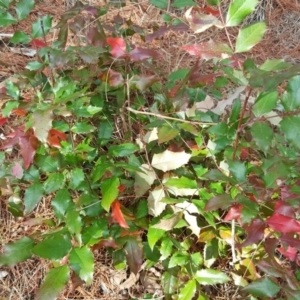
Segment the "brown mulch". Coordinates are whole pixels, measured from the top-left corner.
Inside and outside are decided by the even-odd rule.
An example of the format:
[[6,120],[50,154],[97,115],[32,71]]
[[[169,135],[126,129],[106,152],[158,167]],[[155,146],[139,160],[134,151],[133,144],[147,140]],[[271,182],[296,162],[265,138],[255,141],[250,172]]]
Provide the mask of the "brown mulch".
[[[254,14],[247,19],[248,23],[259,21],[265,18],[268,24],[268,30],[262,42],[256,46],[247,56],[251,56],[259,63],[271,58],[282,58],[293,63],[300,63],[300,1],[288,0],[262,0]],[[111,278],[128,278],[126,271],[116,273],[111,264],[111,259],[107,252],[100,251],[95,254],[95,274],[93,284],[89,287],[84,285],[72,290],[70,285],[66,287],[60,299],[70,298],[75,299],[89,299],[93,298],[106,299],[130,299],[130,294],[137,296],[144,291],[144,286],[140,281],[127,291],[122,290],[119,284],[115,283]],[[33,299],[35,294],[51,265],[48,261],[36,257],[13,267],[0,267],[0,276],[0,299]],[[153,40],[149,46],[140,39],[138,35],[134,35],[131,40],[132,44],[150,47],[158,50],[162,55],[163,59],[158,63],[167,75],[179,68],[188,67],[195,60],[179,48],[187,44],[205,41],[209,39],[224,41],[224,31],[213,29],[199,35],[183,32],[175,32],[171,31],[165,34],[163,38]],[[160,17],[161,11],[150,5],[147,0],[128,2],[126,7],[120,8],[111,7],[110,13],[102,18],[106,24],[112,23],[115,16],[119,15],[125,19],[131,19],[134,24],[147,29],[149,34],[153,25],[163,25]],[[2,34],[11,34],[17,30],[29,33],[31,29],[31,23],[40,16],[47,14],[52,15],[56,23],[66,8],[71,7],[74,1],[68,0],[45,0],[38,3],[28,19],[13,27],[0,29],[0,40]],[[2,194],[0,201],[0,215],[1,225],[0,230],[1,244],[23,237],[28,231],[41,229],[39,228],[29,228],[23,225],[21,220],[16,220],[7,212],[6,205],[7,196]],[[19,73],[32,58],[12,52],[11,47],[3,36],[0,46],[0,82],[8,77]],[[52,213],[51,209],[46,204],[46,198],[36,210],[36,215],[50,218]],[[171,10],[169,12],[172,16],[182,17],[185,11]],[[105,1],[97,0],[89,2],[94,5],[105,5]],[[50,42],[55,34],[55,28],[46,39]],[[204,1],[198,1],[199,5],[203,5]],[[220,294],[226,294],[221,289]],[[221,296],[214,299],[222,299]],[[120,279],[120,283],[125,279]]]

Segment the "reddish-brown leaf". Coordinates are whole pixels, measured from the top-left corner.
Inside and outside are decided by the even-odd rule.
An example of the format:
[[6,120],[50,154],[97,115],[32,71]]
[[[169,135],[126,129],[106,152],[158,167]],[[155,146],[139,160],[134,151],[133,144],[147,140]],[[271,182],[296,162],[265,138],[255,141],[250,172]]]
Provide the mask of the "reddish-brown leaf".
[[6,123],[6,122],[8,119],[9,118],[5,118],[0,115],[0,126],[1,126]]
[[208,14],[214,15],[215,16],[219,16],[220,14],[219,10],[214,9],[211,7],[207,6],[203,8],[198,8],[199,10],[204,12]]
[[30,129],[25,132],[24,131],[24,126],[20,126],[16,131],[9,135],[7,136],[11,138],[9,142],[4,145],[0,147],[0,149],[5,149],[18,145],[20,146],[20,153],[23,159],[24,163],[24,169],[28,169],[32,162],[35,155],[36,149],[37,149],[39,145],[39,141],[38,140],[34,135],[34,133],[32,129]]
[[103,48],[106,44],[106,40],[105,35],[104,35],[100,32],[99,32],[98,28],[94,27],[91,27],[88,32],[87,35],[87,40],[89,44],[99,47]]
[[118,58],[122,57],[126,55],[126,44],[124,40],[124,39],[116,37],[117,38],[115,38],[109,37],[111,38],[107,38],[106,40],[109,46],[112,48],[110,52],[113,57]]
[[299,238],[295,238],[294,239],[293,234],[284,234],[279,237],[279,240],[288,246],[290,246],[296,248],[300,250],[300,242]]
[[276,248],[277,248],[278,243],[278,239],[272,238],[266,238],[265,243],[264,242],[266,251],[269,256],[270,257],[274,257],[274,253]]
[[109,82],[110,86],[114,87],[115,86],[119,86],[123,84],[124,83],[124,79],[121,73],[119,72],[117,72],[111,69],[108,70],[100,75],[99,77],[102,81]]
[[166,33],[171,30],[174,31],[186,31],[190,28],[189,27],[188,25],[184,23],[179,23],[181,24],[166,26],[162,26],[156,30],[156,31],[151,34],[147,35],[146,40],[146,42],[150,42],[154,39],[160,38],[161,37]]
[[225,223],[227,221],[236,220],[240,218],[241,212],[243,208],[244,207],[240,204],[234,204],[234,206],[233,204],[224,218]]
[[284,200],[288,200],[292,199],[299,198],[300,195],[295,193],[291,192],[291,186],[287,185],[285,185],[280,187],[280,191],[281,199]]
[[208,74],[194,73],[190,76],[189,81],[190,86],[193,87],[204,86],[214,82],[214,81],[216,77],[221,75],[221,73],[219,71],[218,73],[212,74]]
[[247,160],[249,157],[249,148],[247,148],[243,147],[242,149],[241,147],[240,159],[243,160]]
[[118,188],[120,194],[121,193],[126,189],[126,187],[124,184],[120,184]]
[[223,55],[229,56],[227,55],[232,53],[231,49],[227,44],[211,41],[197,44],[189,45],[185,45],[181,47],[184,51],[185,50],[191,55],[199,57],[203,59],[221,58],[225,56]]
[[274,212],[278,213],[285,216],[292,218],[296,217],[295,216],[294,208],[289,205],[286,203],[282,201],[276,201],[274,209]]
[[150,58],[159,58],[159,54],[155,50],[142,48],[138,47],[137,47],[129,53],[130,59],[133,61],[141,61]]
[[119,201],[117,200],[115,200],[111,205],[112,210],[112,214],[111,215],[113,219],[114,222],[119,224],[121,227],[125,228],[129,228],[128,224],[127,224],[125,219],[121,210],[121,205]]
[[265,222],[260,219],[254,219],[249,226],[248,225],[245,229],[247,233],[247,237],[245,241],[239,245],[241,246],[239,247],[245,247],[248,245],[254,244],[260,241],[264,238],[264,231],[266,226]]
[[220,194],[222,195],[217,195],[211,198],[206,204],[204,208],[204,211],[211,211],[219,209],[226,209],[231,205],[233,204],[233,201],[229,194]]
[[297,257],[297,250],[294,248],[289,246],[287,249],[285,249],[282,247],[278,248],[277,250],[283,255],[291,261],[295,261]]
[[284,276],[285,272],[281,265],[278,264],[275,260],[276,259],[267,258],[266,259],[260,260],[257,264],[258,268],[260,269],[267,274],[273,276],[277,277],[281,277]]
[[294,219],[283,215],[278,213],[274,213],[273,215],[266,220],[267,223],[273,230],[284,233],[296,232],[300,232],[300,223],[298,222]]
[[104,247],[112,248],[114,249],[118,249],[120,248],[116,243],[114,239],[105,239],[107,240],[102,240],[96,244],[95,243],[92,247],[92,251],[98,250]]
[[19,108],[17,108],[13,110],[12,113],[13,114],[17,116],[26,116],[27,112],[23,109]]
[[58,148],[61,148],[60,142],[67,139],[67,137],[65,133],[55,129],[50,129],[48,133],[47,142],[50,146]]
[[144,233],[143,232],[143,231],[140,230],[136,231],[132,231],[122,230],[121,234],[120,235],[121,237],[130,236],[139,236]]
[[80,278],[75,272],[72,272],[71,279],[71,287],[70,285],[71,292],[76,290],[76,288],[84,284],[86,282]]
[[33,39],[29,44],[35,48],[39,49],[47,47],[47,45],[43,40],[39,39]]
[[128,240],[124,248],[125,254],[129,268],[136,275],[139,271],[143,262],[143,244],[138,240],[134,238],[128,238]]

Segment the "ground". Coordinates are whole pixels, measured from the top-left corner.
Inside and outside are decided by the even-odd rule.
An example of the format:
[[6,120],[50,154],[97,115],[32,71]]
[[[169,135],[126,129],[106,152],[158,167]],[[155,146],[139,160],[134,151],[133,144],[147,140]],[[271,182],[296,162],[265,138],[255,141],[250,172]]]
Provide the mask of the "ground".
[[[261,0],[255,13],[247,19],[246,23],[266,19],[269,28],[262,42],[246,55],[253,57],[259,63],[270,58],[282,58],[293,63],[300,63],[300,2],[291,0]],[[117,272],[111,267],[109,253],[99,250],[96,256],[96,263],[94,279],[91,286],[82,285],[76,288],[76,281],[65,288],[61,298],[82,299],[94,298],[105,299],[128,299],[142,295],[147,289],[151,292],[155,291],[157,296],[161,296],[161,289],[158,283],[162,270],[154,269],[145,276],[145,272],[141,272],[140,278],[128,278],[127,272]],[[26,48],[16,48],[7,42],[14,30],[30,31],[31,22],[39,16],[47,14],[53,15],[56,24],[62,13],[74,4],[75,0],[46,0],[38,2],[29,19],[20,23],[17,28],[0,29],[0,83],[23,70],[25,65],[35,58],[25,53]],[[51,266],[47,261],[38,258],[34,258],[10,268],[6,267],[0,267],[0,299],[33,299],[45,275]],[[223,32],[214,29],[197,36],[186,32],[176,31],[167,32],[162,38],[151,41],[151,48],[159,49],[166,54],[167,60],[159,62],[167,74],[179,68],[189,66],[194,60],[178,48],[183,45],[207,40],[213,37],[216,40],[224,40]],[[103,18],[103,23],[108,25],[118,14],[125,19],[131,18],[134,24],[148,29],[150,34],[154,25],[162,25],[160,10],[150,5],[148,1],[128,1],[127,5],[121,8],[111,5],[109,14]],[[0,231],[1,245],[25,235],[31,230],[31,224],[27,224],[24,220],[16,220],[6,210],[5,196],[1,196],[0,206],[0,214],[1,226]],[[52,213],[47,204],[47,198],[36,209],[36,217],[51,218]],[[229,299],[225,291],[216,289],[214,299]],[[54,27],[47,39],[48,44],[55,39],[57,32]],[[145,43],[138,36],[133,36],[131,43],[138,45]],[[105,0],[101,1],[85,1],[91,5],[100,6],[106,5]],[[181,18],[185,10],[174,10],[168,12]],[[222,1],[222,6],[225,11],[229,1]],[[74,43],[74,39],[70,37],[69,44]],[[0,136],[5,133],[0,126]],[[203,1],[198,0],[199,5],[203,5]],[[0,109],[3,104],[0,99]]]

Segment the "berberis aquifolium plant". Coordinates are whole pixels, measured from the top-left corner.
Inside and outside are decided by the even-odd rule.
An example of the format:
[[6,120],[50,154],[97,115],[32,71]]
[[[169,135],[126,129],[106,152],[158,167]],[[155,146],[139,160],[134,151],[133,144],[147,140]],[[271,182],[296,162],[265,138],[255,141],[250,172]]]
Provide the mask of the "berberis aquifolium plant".
[[[300,67],[278,59],[271,59],[259,64],[244,55],[263,39],[267,26],[264,21],[244,25],[243,20],[255,10],[258,0],[233,0],[224,13],[219,0],[209,0],[204,7],[191,0],[150,0],[151,4],[161,9],[164,27],[154,28],[152,34],[117,15],[109,25],[103,22],[108,7],[93,7],[79,2],[63,14],[55,27],[50,16],[44,15],[31,23],[31,32],[18,31],[20,21],[28,18],[35,5],[34,0],[9,1],[0,0],[0,28],[13,27],[14,32],[8,43],[26,45],[37,51],[34,60],[29,61],[24,70],[6,81],[0,92],[2,104],[0,124],[4,131],[0,155],[0,180],[1,198],[11,215],[31,228],[14,240],[3,237],[0,266],[13,266],[33,257],[51,261],[51,268],[34,297],[38,299],[56,299],[70,282],[76,285],[92,285],[95,271],[95,254],[101,251],[108,253],[113,268],[128,271],[139,285],[139,275],[154,267],[162,275],[155,279],[159,288],[151,293],[144,291],[143,299],[214,299],[217,290],[230,288],[232,299],[300,299],[299,264],[298,252],[300,248],[299,233],[300,167],[299,160],[300,138]],[[196,37],[206,30],[223,31],[227,41],[208,40],[184,45],[177,49],[191,58],[192,68],[179,68],[166,75],[163,65],[165,52],[151,47],[152,41],[171,31],[183,31]],[[170,6],[185,12],[182,19],[168,13]],[[135,34],[144,42],[144,46],[133,46],[132,38]],[[59,34],[49,42],[46,37],[55,29]],[[39,217],[42,207],[48,210],[47,217]]]

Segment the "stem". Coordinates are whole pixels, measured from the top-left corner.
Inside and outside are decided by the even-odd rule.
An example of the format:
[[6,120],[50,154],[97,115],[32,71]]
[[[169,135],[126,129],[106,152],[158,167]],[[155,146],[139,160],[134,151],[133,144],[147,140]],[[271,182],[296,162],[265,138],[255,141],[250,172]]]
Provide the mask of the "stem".
[[172,120],[184,123],[187,123],[195,125],[215,125],[218,123],[201,122],[185,120],[176,118],[170,117],[163,115],[158,114],[149,112],[138,111],[134,109],[130,108],[132,107],[127,107],[127,110],[134,113],[135,114],[147,115],[156,117],[158,118]]
[[245,114],[248,102],[249,99],[252,91],[252,88],[249,88],[249,90],[244,103],[240,116],[237,131],[236,138],[234,143],[234,147],[233,160],[236,158],[236,154],[239,140],[239,134],[241,130],[242,124],[243,119]]

